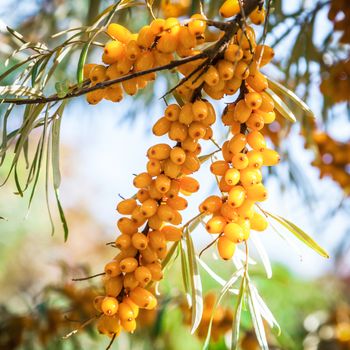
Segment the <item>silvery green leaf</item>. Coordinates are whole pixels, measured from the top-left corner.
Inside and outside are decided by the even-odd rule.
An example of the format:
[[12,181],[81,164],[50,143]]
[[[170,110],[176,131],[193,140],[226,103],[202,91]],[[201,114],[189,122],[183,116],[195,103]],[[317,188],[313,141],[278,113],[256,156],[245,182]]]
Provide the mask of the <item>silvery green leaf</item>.
[[264,246],[263,245],[258,234],[252,234],[250,235],[250,239],[251,241],[255,247],[260,257],[262,262],[268,279],[272,278],[272,270],[270,260]]

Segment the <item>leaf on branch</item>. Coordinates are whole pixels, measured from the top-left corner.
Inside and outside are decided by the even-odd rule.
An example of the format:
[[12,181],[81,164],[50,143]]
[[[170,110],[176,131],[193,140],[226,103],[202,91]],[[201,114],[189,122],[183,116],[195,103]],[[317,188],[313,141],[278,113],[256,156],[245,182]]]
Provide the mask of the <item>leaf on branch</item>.
[[[227,281],[214,272],[203,260],[198,257],[197,258],[198,263],[202,266],[202,267],[216,282],[222,286],[226,286],[224,285],[228,282]],[[238,291],[239,290],[230,288],[228,291],[232,294],[237,295],[238,293]]]
[[248,294],[248,304],[255,332],[259,345],[262,350],[268,350],[269,348],[264,327],[262,316],[259,309],[258,302],[256,296],[252,292],[250,283],[248,282],[247,286]]
[[202,286],[201,279],[197,263],[196,255],[192,238],[190,235],[189,228],[186,228],[184,232],[184,237],[186,241],[187,251],[187,255],[189,267],[190,277],[191,292],[192,302],[192,317],[191,334],[193,334],[198,327],[201,321],[203,312],[203,307]]
[[258,253],[260,257],[262,262],[268,279],[270,279],[272,276],[272,272],[271,263],[267,253],[258,235],[251,234],[250,238]]
[[329,258],[329,254],[321,247],[305,232],[300,228],[293,223],[286,219],[280,216],[276,215],[275,215],[264,210],[263,212],[275,220],[283,226],[297,238],[316,252],[322,256],[326,258]]
[[272,91],[281,95],[284,95],[290,99],[301,109],[305,112],[307,116],[314,118],[315,116],[314,114],[307,104],[301,99],[293,92],[281,84],[277,82],[266,77],[268,81],[269,87]]
[[84,45],[84,46],[81,52],[78,63],[77,70],[77,82],[79,85],[82,84],[83,80],[84,80],[83,71],[87,56],[93,37]]
[[273,99],[275,106],[275,107],[280,114],[287,120],[293,123],[297,122],[296,121],[296,118],[294,114],[289,108],[276,93],[272,90],[268,88],[264,91]]
[[238,297],[235,308],[233,317],[232,326],[231,350],[236,350],[238,349],[238,345],[240,330],[240,324],[242,309],[245,291],[246,285],[246,279],[244,278],[243,277],[242,282],[239,291]]
[[[42,92],[34,88],[24,86],[20,85],[9,85],[7,86],[0,86],[0,95],[4,95],[6,94],[18,96],[26,96],[41,97],[43,96]],[[1,99],[0,97],[0,101],[1,103]]]
[[187,302],[189,307],[191,308],[192,306],[191,290],[190,286],[189,277],[189,268],[188,261],[187,259],[185,250],[186,246],[186,242],[184,242],[180,241],[180,245],[179,246],[180,250],[181,264],[182,276],[184,288],[186,295]]
[[203,346],[203,350],[207,350],[209,346],[211,335],[212,324],[215,312],[217,308],[225,294],[229,291],[233,284],[238,280],[240,276],[242,276],[244,272],[244,271],[243,267],[233,273],[229,280],[226,283],[222,289],[219,295],[213,308],[208,327],[207,337]]
[[262,317],[265,319],[271,328],[276,327],[278,331],[278,335],[282,334],[281,333],[281,329],[279,325],[274,316],[264,301],[258,292],[257,288],[251,283],[250,284],[250,290],[251,292],[254,296],[256,298],[257,304],[256,304]]

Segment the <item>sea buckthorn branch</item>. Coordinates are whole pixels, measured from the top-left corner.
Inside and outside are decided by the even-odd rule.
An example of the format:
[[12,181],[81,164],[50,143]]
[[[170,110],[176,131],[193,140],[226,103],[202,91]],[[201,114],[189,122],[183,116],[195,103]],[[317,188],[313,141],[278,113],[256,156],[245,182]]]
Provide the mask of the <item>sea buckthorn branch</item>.
[[[185,64],[205,57],[212,58],[222,51],[224,47],[235,33],[237,31],[238,27],[242,25],[242,15],[238,13],[234,20],[222,22],[222,27],[225,32],[224,36],[216,43],[212,46],[193,56],[187,57],[177,60],[173,60],[169,63],[164,65],[143,70],[143,71],[134,72],[118,78],[105,80],[92,85],[92,86],[80,88],[74,87],[73,90],[67,93],[63,97],[56,94],[46,97],[41,97],[24,99],[8,98],[4,98],[0,99],[1,103],[12,103],[16,105],[39,104],[53,102],[77,97],[104,88],[126,81],[159,71],[172,69]],[[244,1],[242,9],[245,15],[249,14],[262,2],[259,0],[250,0],[248,1]],[[219,26],[218,22],[213,21],[209,21],[209,24]]]

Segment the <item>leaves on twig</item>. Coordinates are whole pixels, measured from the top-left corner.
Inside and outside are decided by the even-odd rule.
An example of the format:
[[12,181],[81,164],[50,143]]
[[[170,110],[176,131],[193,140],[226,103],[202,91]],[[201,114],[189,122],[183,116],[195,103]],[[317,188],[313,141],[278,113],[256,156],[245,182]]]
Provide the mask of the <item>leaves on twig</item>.
[[197,262],[196,255],[191,235],[189,227],[187,227],[184,232],[184,237],[186,242],[187,250],[187,256],[189,268],[192,303],[192,318],[191,333],[192,335],[201,322],[203,309],[202,285]]
[[302,242],[308,246],[316,252],[322,256],[326,258],[329,258],[329,254],[321,247],[305,232],[300,228],[293,223],[286,219],[280,216],[276,215],[273,214],[264,210],[263,212],[275,220],[283,226],[296,237]]

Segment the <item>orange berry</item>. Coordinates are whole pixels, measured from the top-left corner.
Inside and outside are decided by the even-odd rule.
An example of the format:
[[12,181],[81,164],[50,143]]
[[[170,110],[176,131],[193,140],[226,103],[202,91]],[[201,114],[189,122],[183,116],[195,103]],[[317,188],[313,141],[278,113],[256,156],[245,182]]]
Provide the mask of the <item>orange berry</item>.
[[187,200],[184,198],[179,196],[175,196],[172,198],[168,198],[167,203],[169,206],[175,210],[183,210],[187,208],[188,204]]
[[134,233],[131,238],[132,244],[136,249],[141,250],[145,249],[147,247],[148,243],[147,237],[144,234],[140,233]]
[[263,165],[266,166],[272,166],[276,165],[280,162],[280,158],[279,154],[275,150],[269,149],[263,149],[262,153],[261,151],[263,158]]
[[235,185],[239,182],[240,178],[240,173],[237,169],[233,168],[226,170],[224,177],[225,182],[230,186],[234,186]]
[[248,161],[249,165],[248,166],[252,168],[259,169],[263,164],[263,153],[255,150],[250,150],[252,151],[247,152]]
[[242,205],[244,201],[246,196],[246,192],[244,188],[242,186],[238,186],[238,185],[230,189],[229,193],[228,194],[228,202],[232,207],[236,208]]
[[265,217],[260,214],[256,212],[254,212],[253,215],[250,220],[251,228],[252,230],[259,231],[264,231],[268,227],[268,223]]
[[196,100],[192,105],[192,111],[194,115],[194,120],[198,121],[202,120],[206,118],[208,114],[208,108],[206,102],[201,100]]
[[231,17],[235,16],[240,13],[240,9],[239,0],[226,0],[221,6],[219,11],[221,16],[225,18]]
[[118,310],[118,306],[119,306],[117,299],[116,299],[112,297],[105,297],[102,302],[101,305],[101,309],[104,314],[108,316],[112,316],[116,314]]
[[220,176],[224,176],[226,172],[229,168],[229,166],[227,162],[223,160],[219,160],[214,162],[210,165],[210,171],[215,175]]
[[243,241],[244,237],[244,235],[242,227],[236,223],[228,223],[225,227],[224,232],[224,236],[228,238],[231,241],[235,243],[239,243]]
[[123,287],[123,279],[122,275],[119,275],[119,276],[108,278],[104,280],[104,285],[105,291],[107,296],[116,297],[118,296],[121,291]]
[[256,92],[250,92],[246,94],[245,95],[244,99],[248,107],[249,107],[252,109],[257,109],[261,106],[262,102],[262,98],[260,94]]
[[247,143],[247,139],[245,135],[240,133],[235,135],[234,135],[232,139],[230,140],[228,144],[228,148],[232,153],[232,155],[238,153],[240,153],[246,145]]
[[179,106],[176,104],[172,104],[168,106],[167,107],[165,111],[165,117],[171,121],[175,121],[178,120],[179,115],[181,110],[180,106]]
[[214,234],[218,234],[223,232],[225,227],[227,223],[227,219],[222,216],[221,216],[215,215],[217,216],[214,216],[208,221],[206,225],[206,229],[209,233]]
[[196,192],[198,191],[200,186],[197,180],[191,177],[184,177],[179,180],[180,185],[180,189],[187,192],[192,193]]
[[120,214],[125,215],[130,215],[135,208],[136,208],[137,204],[136,200],[132,198],[128,199],[126,199],[119,202],[117,206],[117,210]]
[[252,200],[259,201],[263,201],[267,199],[268,193],[266,189],[262,183],[258,183],[250,186],[246,188],[247,198],[248,198]]
[[118,229],[119,229],[121,233],[130,235],[136,232],[137,232],[137,226],[135,222],[131,219],[126,217],[123,217],[119,219],[117,223]]
[[120,267],[121,271],[125,273],[129,273],[135,271],[135,270],[138,266],[138,261],[134,258],[129,257],[129,258],[122,259],[120,262]]
[[180,147],[175,147],[171,150],[170,155],[170,159],[171,159],[173,163],[180,165],[184,163],[186,159],[186,154],[184,150]]
[[163,160],[169,158],[171,147],[167,144],[161,143],[163,144],[157,144],[149,148],[147,152],[147,156],[150,158],[153,158],[159,160]]
[[158,206],[158,204],[156,200],[149,198],[150,199],[146,199],[142,204],[140,209],[143,216],[148,218],[156,214]]
[[143,284],[144,285],[151,281],[152,277],[151,273],[147,267],[143,266],[139,266],[134,272],[136,280]]
[[225,236],[221,236],[218,240],[217,244],[218,246],[218,251],[221,258],[225,260],[228,260],[232,258],[234,254],[236,247],[235,243],[234,243],[226,237]]
[[161,162],[159,160],[155,159],[150,159],[147,163],[146,168],[149,175],[153,177],[154,176],[159,176],[162,170]]
[[161,136],[167,134],[170,129],[171,123],[166,117],[162,117],[155,123],[152,129],[153,134],[157,136]]
[[148,187],[151,183],[152,182],[152,178],[148,173],[144,172],[136,176],[133,181],[133,185],[137,188],[144,188]]
[[258,151],[261,151],[265,149],[266,145],[266,141],[263,135],[258,131],[254,130],[255,131],[251,131],[247,136],[246,139],[249,145],[249,146]]
[[[112,261],[108,263],[105,266],[104,270],[107,276],[108,275],[110,277],[114,277],[120,275],[121,273],[120,267],[118,262],[116,261]],[[129,237],[128,235],[127,237]]]
[[246,168],[248,166],[249,162],[247,155],[243,153],[237,153],[233,156],[232,160],[232,164],[234,167],[235,168],[239,170]]
[[145,289],[140,287],[136,287],[135,289],[131,291],[130,296],[130,298],[138,307],[147,309],[156,307],[157,303],[156,299],[152,293]]
[[241,123],[245,123],[251,115],[252,109],[248,106],[247,105],[244,100],[240,100],[236,105],[235,109],[234,110],[234,120],[237,122]]
[[218,196],[213,195],[208,197],[200,204],[199,209],[201,212],[212,213],[212,214],[220,210],[220,209],[222,205],[222,199]]
[[182,230],[179,228],[172,226],[164,226],[163,228],[162,226],[161,232],[164,234],[167,241],[178,241],[181,239],[182,235]]

